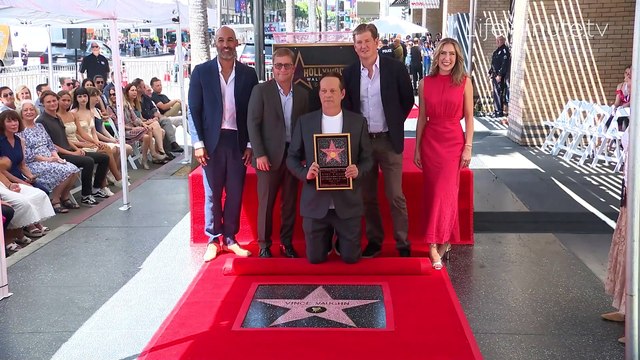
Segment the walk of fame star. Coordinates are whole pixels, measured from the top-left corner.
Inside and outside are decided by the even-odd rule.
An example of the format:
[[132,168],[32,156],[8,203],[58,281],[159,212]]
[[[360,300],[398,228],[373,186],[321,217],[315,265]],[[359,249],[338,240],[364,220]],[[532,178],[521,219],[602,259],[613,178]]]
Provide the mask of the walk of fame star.
[[289,310],[268,326],[273,326],[307,318],[315,316],[347,325],[353,327],[357,327],[353,320],[342,310],[363,305],[379,302],[381,300],[363,300],[341,299],[333,299],[322,286],[319,286],[303,299],[255,299],[256,301],[289,309]]
[[340,160],[339,156],[341,152],[345,150],[344,148],[336,148],[336,147],[333,140],[331,140],[330,143],[329,148],[323,149],[320,150],[325,153],[326,157],[325,162],[329,162],[333,160],[334,160],[340,164]]

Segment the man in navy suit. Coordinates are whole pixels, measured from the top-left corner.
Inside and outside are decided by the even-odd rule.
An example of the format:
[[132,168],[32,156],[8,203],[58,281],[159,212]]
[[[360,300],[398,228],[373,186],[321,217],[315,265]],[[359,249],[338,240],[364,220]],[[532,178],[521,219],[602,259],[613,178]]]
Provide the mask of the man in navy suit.
[[[189,89],[190,126],[195,158],[202,166],[205,195],[205,232],[209,237],[209,244],[204,256],[205,262],[215,258],[220,250],[232,252],[239,256],[249,256],[250,252],[240,247],[235,238],[239,230],[243,188],[246,171],[246,166],[250,164],[252,152],[248,146],[247,113],[249,99],[253,88],[258,82],[257,75],[253,69],[237,61],[236,48],[238,44],[234,31],[230,27],[223,26],[216,32],[215,41],[218,55],[215,59],[196,66],[193,71]],[[222,199],[223,190],[226,194],[223,208]]]

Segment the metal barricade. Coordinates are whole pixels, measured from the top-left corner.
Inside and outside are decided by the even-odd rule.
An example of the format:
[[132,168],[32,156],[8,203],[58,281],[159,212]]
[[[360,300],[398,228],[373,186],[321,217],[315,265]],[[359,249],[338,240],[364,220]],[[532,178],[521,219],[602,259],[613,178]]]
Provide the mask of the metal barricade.
[[62,65],[53,64],[53,81],[48,81],[49,70],[48,65],[36,65],[4,67],[0,73],[0,86],[7,86],[14,90],[21,85],[27,85],[32,92],[32,96],[35,97],[35,89],[38,84],[46,83],[53,84],[51,87],[55,92],[60,88],[60,78],[75,78],[76,74],[76,65],[72,64]]

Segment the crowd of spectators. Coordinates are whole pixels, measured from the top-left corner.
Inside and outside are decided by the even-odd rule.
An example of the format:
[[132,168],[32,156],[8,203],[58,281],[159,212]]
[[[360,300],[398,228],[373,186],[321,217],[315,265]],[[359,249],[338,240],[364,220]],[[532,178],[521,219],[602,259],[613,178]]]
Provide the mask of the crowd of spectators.
[[[6,86],[0,86],[0,200],[5,238],[4,245],[8,256],[49,232],[43,221],[57,214],[68,213],[83,206],[94,206],[104,199],[114,195],[113,191],[125,181],[120,171],[120,146],[117,137],[117,113],[116,92],[111,71],[111,82],[107,83],[106,75],[98,74],[80,81],[61,77],[58,92],[52,91],[50,84],[40,84],[35,87],[36,99],[27,85],[21,85],[14,90]],[[123,89],[125,134],[127,155],[131,155],[138,147],[141,153],[139,160],[143,169],[149,169],[148,161],[162,165],[175,158],[174,153],[184,152],[175,139],[175,127],[182,123],[182,106],[179,100],[172,100],[162,93],[162,82],[154,76],[148,85],[141,79],[135,79]],[[78,200],[71,193],[79,179],[80,195]]]

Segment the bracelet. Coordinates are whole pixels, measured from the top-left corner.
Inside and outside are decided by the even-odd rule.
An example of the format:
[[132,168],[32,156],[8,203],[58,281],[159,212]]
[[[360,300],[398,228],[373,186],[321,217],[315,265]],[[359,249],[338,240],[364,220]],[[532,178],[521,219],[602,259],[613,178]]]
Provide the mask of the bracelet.
[[470,144],[465,144],[466,147],[471,147],[474,145]]

